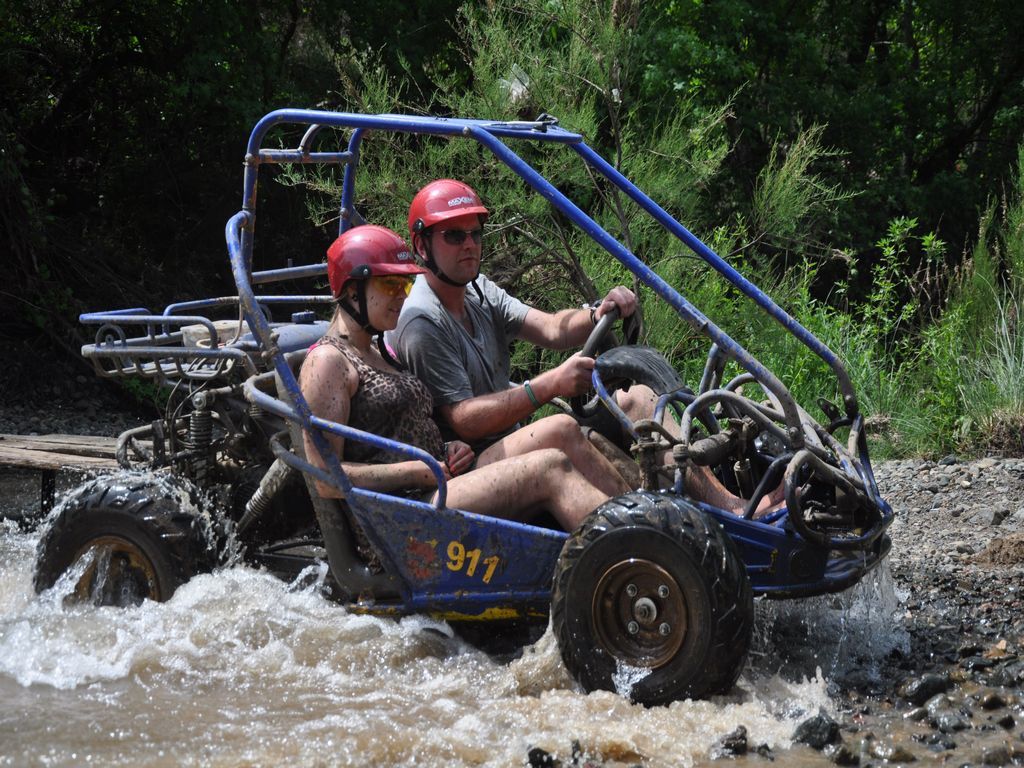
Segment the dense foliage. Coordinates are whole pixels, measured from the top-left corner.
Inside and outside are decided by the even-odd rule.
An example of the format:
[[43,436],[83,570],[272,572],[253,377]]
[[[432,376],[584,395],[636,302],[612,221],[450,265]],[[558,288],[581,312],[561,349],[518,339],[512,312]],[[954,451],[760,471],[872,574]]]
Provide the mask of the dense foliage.
[[1005,178],[1024,128],[1024,52],[1015,31],[1024,28],[1024,6],[1007,0],[982,0],[969,6],[955,0],[853,2],[849,0],[729,0],[693,3],[661,0],[650,34],[642,100],[646,109],[655,113],[666,104],[658,95],[682,92],[694,95],[700,103],[714,105],[733,99],[735,116],[728,126],[736,148],[728,162],[734,184],[753,178],[778,140],[788,144],[805,126],[824,125],[823,144],[842,150],[820,169],[830,181],[841,182],[858,194],[842,205],[828,235],[832,245],[868,253],[889,219],[913,214],[927,231],[937,230],[959,252],[967,238],[975,233],[978,212]]
[[[72,352],[77,344],[74,316],[84,308],[159,305],[183,292],[213,294],[226,287],[222,224],[237,208],[242,148],[251,125],[262,113],[283,105],[527,119],[548,111],[589,142],[847,359],[878,432],[894,452],[943,452],[967,445],[1019,448],[1024,398],[1024,343],[1016,325],[1024,290],[1024,190],[1018,144],[1024,132],[1024,54],[1015,31],[1024,28],[1024,8],[1007,0],[982,0],[968,8],[949,0],[800,1],[486,0],[421,4],[378,2],[371,11],[328,0],[133,4],[40,0],[10,5],[0,37],[5,65],[0,76],[0,219],[14,277],[2,291],[0,336],[46,335]],[[406,202],[424,179],[451,174],[478,186],[493,212],[487,240],[488,271],[529,299],[554,306],[590,298],[627,277],[499,164],[470,143],[374,138],[366,142],[358,203],[366,218],[402,230]],[[823,367],[681,247],[564,155],[527,150],[526,157],[593,216],[780,374],[809,408],[822,392]],[[276,183],[261,186],[259,251],[316,260],[336,227],[336,178],[284,168]],[[654,302],[645,302],[646,340],[668,351],[690,380],[698,376],[705,349],[700,339]],[[523,348],[516,362],[527,370],[539,360]]]
[[[444,72],[459,63],[453,52],[455,2],[434,2],[432,12],[397,0],[376,3],[373,15],[352,3],[280,0],[156,1],[2,0],[4,24],[0,28],[0,247],[9,253],[10,270],[0,307],[0,336],[48,331],[51,340],[75,350],[74,322],[79,310],[131,305],[155,308],[199,283],[214,293],[229,285],[223,243],[223,222],[238,209],[242,160],[249,129],[262,114],[282,106],[308,107],[328,102],[353,51],[380,49],[396,72],[406,62],[421,72]],[[303,204],[275,209],[275,231],[280,242],[319,243],[306,226]]]

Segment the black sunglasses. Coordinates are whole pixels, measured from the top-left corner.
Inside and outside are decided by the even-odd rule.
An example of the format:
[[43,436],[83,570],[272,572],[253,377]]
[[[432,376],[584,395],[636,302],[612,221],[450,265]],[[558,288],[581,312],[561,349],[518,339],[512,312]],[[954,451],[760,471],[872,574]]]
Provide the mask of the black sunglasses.
[[441,236],[447,244],[454,246],[458,246],[463,244],[468,236],[477,244],[481,243],[483,228],[477,228],[470,230],[444,230],[440,231]]

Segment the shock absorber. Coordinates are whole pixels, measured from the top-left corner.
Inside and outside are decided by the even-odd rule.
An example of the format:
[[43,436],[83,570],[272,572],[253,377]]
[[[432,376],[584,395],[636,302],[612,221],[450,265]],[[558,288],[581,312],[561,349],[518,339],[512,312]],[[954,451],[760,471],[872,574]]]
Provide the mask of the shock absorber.
[[238,522],[237,531],[241,537],[253,524],[259,520],[269,507],[273,498],[284,484],[295,471],[278,457],[261,480],[259,486],[247,503],[244,515]]
[[189,439],[193,452],[191,464],[195,482],[201,487],[206,483],[213,433],[213,418],[206,395],[201,392],[193,395],[192,402],[194,409],[190,415],[189,422]]

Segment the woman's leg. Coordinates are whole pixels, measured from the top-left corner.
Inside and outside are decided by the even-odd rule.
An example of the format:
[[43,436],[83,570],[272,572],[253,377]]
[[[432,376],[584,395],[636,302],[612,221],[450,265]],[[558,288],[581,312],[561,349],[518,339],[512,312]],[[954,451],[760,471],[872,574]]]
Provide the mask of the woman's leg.
[[526,455],[536,450],[552,448],[560,451],[567,457],[575,469],[587,479],[589,483],[609,496],[619,495],[632,490],[607,458],[593,445],[586,438],[573,418],[565,414],[546,417],[525,426],[502,439],[482,452],[477,461],[477,467],[483,467],[510,457]]
[[523,455],[492,462],[448,481],[447,502],[449,506],[488,515],[522,521],[544,510],[550,512],[566,530],[573,530],[594,509],[608,499],[608,495],[589,482],[573,465],[563,452],[551,448],[532,451]]

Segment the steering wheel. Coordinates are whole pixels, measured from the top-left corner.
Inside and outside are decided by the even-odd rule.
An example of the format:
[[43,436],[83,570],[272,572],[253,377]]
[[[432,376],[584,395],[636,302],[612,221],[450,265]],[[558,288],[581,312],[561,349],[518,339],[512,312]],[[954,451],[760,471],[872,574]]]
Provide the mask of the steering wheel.
[[599,351],[609,335],[613,324],[619,317],[620,313],[618,307],[613,307],[610,311],[606,312],[597,322],[585,342],[581,350],[581,356],[594,357]]
[[[581,350],[581,356],[595,357],[610,333],[612,327],[620,314],[618,308],[613,308],[600,318],[589,335]],[[593,415],[596,411],[600,403],[599,398],[595,396],[588,401],[582,394],[570,398],[570,405],[573,411],[577,416],[586,417]]]

